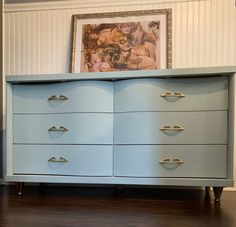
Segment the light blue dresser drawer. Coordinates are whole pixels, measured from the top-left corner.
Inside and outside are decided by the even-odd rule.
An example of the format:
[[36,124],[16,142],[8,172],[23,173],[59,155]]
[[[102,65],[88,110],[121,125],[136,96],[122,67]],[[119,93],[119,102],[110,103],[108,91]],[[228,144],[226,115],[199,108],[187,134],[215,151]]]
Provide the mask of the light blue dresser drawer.
[[114,176],[135,177],[175,177],[186,178],[196,177],[211,178],[226,178],[227,150],[227,145],[141,145],[137,146],[131,145],[127,146],[117,145],[114,149]]
[[104,81],[77,81],[75,82],[46,84],[14,85],[14,113],[56,113],[79,112],[113,112],[113,86],[112,82]]
[[227,77],[214,77],[212,78],[188,78],[180,79],[182,78],[174,79],[137,79],[118,81],[115,85],[115,112],[141,111],[191,111],[214,110],[224,110],[228,109],[228,81]]
[[113,115],[108,113],[77,113],[73,114],[14,114],[14,128],[13,130],[14,134],[13,143],[26,143],[49,144],[113,144]]
[[113,157],[111,145],[99,145],[95,146],[91,145],[47,145],[14,145],[13,164],[13,174],[42,174],[65,175],[95,176],[111,176],[113,171],[112,164],[112,157]]
[[117,144],[227,144],[227,111],[209,111],[207,112],[146,112],[124,113],[115,114],[114,119],[114,143]]

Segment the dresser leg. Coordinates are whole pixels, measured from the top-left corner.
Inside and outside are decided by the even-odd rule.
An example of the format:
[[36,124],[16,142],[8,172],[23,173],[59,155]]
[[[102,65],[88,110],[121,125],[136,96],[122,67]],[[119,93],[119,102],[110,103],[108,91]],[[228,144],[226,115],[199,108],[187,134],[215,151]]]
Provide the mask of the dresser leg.
[[18,196],[21,196],[22,195],[22,191],[24,184],[24,182],[17,182],[16,184],[17,192]]
[[45,193],[45,184],[44,183],[40,183],[39,189],[39,193],[40,195],[44,195]]
[[205,188],[205,197],[204,198],[205,202],[210,202],[211,198],[210,196],[211,192],[211,187],[207,186]]
[[218,203],[220,202],[221,195],[223,191],[223,187],[213,187],[213,190],[215,198],[215,202]]
[[125,192],[125,188],[124,185],[115,185],[114,188],[114,193],[115,197],[124,197]]

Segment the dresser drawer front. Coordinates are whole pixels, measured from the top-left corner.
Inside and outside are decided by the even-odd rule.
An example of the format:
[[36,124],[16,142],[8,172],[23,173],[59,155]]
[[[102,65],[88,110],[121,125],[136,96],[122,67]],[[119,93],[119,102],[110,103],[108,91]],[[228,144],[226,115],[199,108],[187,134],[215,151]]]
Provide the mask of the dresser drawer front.
[[18,114],[14,115],[14,143],[21,143],[54,144],[113,144],[113,114],[91,113],[78,113],[76,114],[34,114],[26,115]]
[[[123,113],[115,114],[114,121],[114,143],[117,144],[227,144],[227,111],[210,111],[208,112],[147,112]],[[170,125],[170,129],[164,129]],[[177,125],[177,129],[173,127]]]
[[[212,78],[206,78],[162,79],[138,79],[119,81],[115,83],[115,112],[140,111],[179,111],[222,110],[228,109],[228,79],[225,77],[216,77]],[[182,93],[185,97],[180,97]],[[165,96],[167,97],[162,97],[161,95]],[[175,97],[168,97],[173,96]]]
[[86,145],[22,145],[14,145],[13,166],[13,170],[14,174],[42,174],[65,175],[95,176],[111,176],[113,171],[112,164],[112,146],[108,145],[91,146]]
[[[113,112],[113,86],[112,82],[98,81],[79,81],[77,82],[60,83],[52,84],[30,85],[14,85],[14,113],[54,113],[77,112]],[[47,100],[50,98],[51,96],[51,100]]]
[[[180,178],[189,177],[201,177],[206,178],[210,177],[215,178],[226,178],[227,150],[227,145],[138,145],[121,146],[116,145],[114,149],[114,176],[135,177],[182,177]],[[166,159],[170,159],[170,161],[165,161]]]

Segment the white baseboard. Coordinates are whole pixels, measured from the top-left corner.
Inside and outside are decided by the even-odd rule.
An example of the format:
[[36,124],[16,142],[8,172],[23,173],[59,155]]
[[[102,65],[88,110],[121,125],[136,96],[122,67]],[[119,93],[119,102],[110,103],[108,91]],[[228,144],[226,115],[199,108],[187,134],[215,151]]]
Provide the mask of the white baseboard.
[[233,187],[227,187],[223,190],[226,191],[236,191],[236,182],[235,180],[234,185]]

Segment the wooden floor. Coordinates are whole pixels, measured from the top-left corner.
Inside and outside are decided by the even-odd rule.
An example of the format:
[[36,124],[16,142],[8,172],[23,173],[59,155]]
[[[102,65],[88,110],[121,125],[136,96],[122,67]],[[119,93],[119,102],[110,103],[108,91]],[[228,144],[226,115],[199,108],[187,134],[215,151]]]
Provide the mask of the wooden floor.
[[221,204],[215,204],[213,194],[206,194],[204,190],[196,189],[180,189],[148,188],[126,188],[123,192],[115,190],[111,187],[52,186],[47,185],[43,187],[25,185],[23,192],[23,196],[17,197],[15,187],[11,186],[4,186],[0,187],[0,226],[13,227],[13,226],[22,227],[43,227],[52,226],[59,227],[70,226],[115,227],[122,226],[135,227],[160,227],[164,226],[171,227],[186,227],[193,226],[202,227],[206,226],[223,227],[236,227],[236,192],[223,192]]

